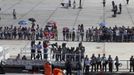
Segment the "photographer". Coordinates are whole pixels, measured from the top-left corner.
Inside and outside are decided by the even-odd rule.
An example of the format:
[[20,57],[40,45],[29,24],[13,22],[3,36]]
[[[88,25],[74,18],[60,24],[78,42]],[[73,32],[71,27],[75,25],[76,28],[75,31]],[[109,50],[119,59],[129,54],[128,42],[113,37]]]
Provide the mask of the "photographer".
[[116,72],[118,72],[119,68],[120,63],[119,65],[119,59],[117,55],[115,58],[115,62]]

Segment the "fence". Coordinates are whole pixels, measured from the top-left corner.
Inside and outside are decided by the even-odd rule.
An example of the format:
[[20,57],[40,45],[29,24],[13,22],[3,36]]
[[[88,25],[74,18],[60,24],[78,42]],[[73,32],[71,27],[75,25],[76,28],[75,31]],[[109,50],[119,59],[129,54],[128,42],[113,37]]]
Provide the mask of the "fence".
[[[63,54],[56,54],[56,53],[51,53],[50,51],[47,53],[48,54],[48,59],[51,63],[55,63],[56,64],[56,63],[59,63],[59,64],[62,63],[62,61],[59,61],[60,60],[56,61],[56,55],[62,56],[60,57],[62,59],[63,58]],[[122,64],[119,67],[120,70],[128,70],[129,68],[131,66],[129,65],[130,64],[130,61],[129,60],[121,60],[118,62]],[[75,54],[73,53],[72,55],[71,53],[66,53],[64,58],[67,58],[68,56],[74,56],[72,57],[73,62],[77,60],[77,57],[79,57],[79,60],[82,60],[82,65],[84,61],[80,58],[81,57],[81,54]],[[30,50],[28,50],[29,48],[23,48],[21,52],[21,55],[26,55],[27,57],[30,57],[31,56]],[[114,63],[113,65],[115,70],[115,66],[114,66],[115,65],[115,61],[113,61]],[[42,56],[43,56],[43,53],[42,53]],[[37,56],[37,53],[36,53]],[[53,56],[55,56],[53,57]],[[65,60],[66,61],[66,59]],[[79,56],[78,56],[79,55]]]
[[[32,60],[28,57],[31,57],[31,53],[29,49],[30,48],[23,48],[21,52],[21,56],[25,55],[27,58],[27,60],[20,60],[22,59],[15,61],[17,60],[8,60],[7,59],[6,64],[13,65],[22,65],[26,67],[29,66],[27,67],[31,66],[30,67],[34,65],[39,66],[41,66],[45,63],[46,59],[42,59],[41,61],[41,59],[37,60],[38,59]],[[84,60],[81,59],[81,54],[76,54],[66,53],[64,58],[66,59],[64,61],[58,60],[57,62],[56,57],[56,55],[60,55],[62,59],[63,55],[64,54],[61,54],[57,53],[59,54],[53,53],[52,53],[49,51],[50,52],[44,54],[47,54],[48,54],[48,60],[46,61],[48,61],[56,66],[65,67],[65,62],[67,57],[69,56],[73,56],[72,60],[73,66],[74,67],[76,67],[76,62],[77,64],[78,60],[81,60],[82,68],[84,65]],[[130,61],[128,60],[121,60],[118,62],[122,64],[119,66],[119,71],[129,71],[130,65]],[[115,61],[112,62],[114,62],[113,65],[113,71],[115,71]],[[41,53],[43,57],[44,53]],[[37,53],[34,54],[37,55]],[[54,54],[55,57],[53,57]],[[82,72],[84,72],[83,70]]]

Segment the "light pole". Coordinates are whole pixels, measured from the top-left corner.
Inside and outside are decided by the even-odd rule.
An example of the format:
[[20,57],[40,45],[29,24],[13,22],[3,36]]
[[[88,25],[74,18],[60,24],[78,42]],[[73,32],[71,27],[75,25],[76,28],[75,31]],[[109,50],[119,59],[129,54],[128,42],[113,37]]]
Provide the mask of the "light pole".
[[[106,5],[106,0],[103,0],[103,17],[104,27],[106,25],[105,14],[105,5],[106,7],[105,3]],[[104,40],[103,49],[103,54],[107,53],[105,51],[105,42]]]
[[[1,9],[0,7],[0,11],[1,13]],[[0,15],[0,19],[1,21],[1,17]]]
[[105,7],[103,7],[103,21],[105,24]]
[[105,24],[105,6],[106,2],[107,1],[103,0],[103,21]]
[[106,45],[105,43],[107,42],[103,42],[103,48],[102,53],[105,54],[106,53],[105,49]]

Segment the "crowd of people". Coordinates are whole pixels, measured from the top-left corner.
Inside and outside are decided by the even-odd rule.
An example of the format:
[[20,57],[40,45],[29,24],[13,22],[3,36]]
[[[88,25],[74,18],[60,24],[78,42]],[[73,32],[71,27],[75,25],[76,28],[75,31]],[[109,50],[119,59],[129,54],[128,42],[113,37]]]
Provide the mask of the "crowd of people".
[[[115,72],[118,72],[120,67],[122,67],[123,64],[121,63],[117,55],[114,59],[113,59],[111,55],[107,56],[109,57],[107,58],[104,53],[102,56],[99,54],[97,55],[99,56],[95,56],[95,54],[91,54],[93,55],[89,58],[87,54],[84,58],[84,66],[82,67],[81,61],[80,63],[79,60],[76,64],[77,71],[77,75],[79,75],[83,68],[83,72],[85,75],[88,75],[90,71],[91,72],[114,72],[114,66],[115,68]],[[66,60],[65,66],[68,73],[67,74],[67,75],[72,73],[73,69],[71,68],[73,68],[71,62],[73,61],[68,60],[67,62]],[[134,59],[132,55],[130,59],[129,62],[130,60],[130,65],[129,72],[134,72]]]
[[45,39],[43,38],[49,39],[53,38],[58,39],[54,36],[57,36],[57,29],[56,25],[53,25],[50,30],[48,25],[47,24],[44,28],[40,28],[38,24],[37,25],[36,27],[35,24],[32,24],[32,27],[28,27],[18,26],[20,27],[16,26],[12,26],[14,25],[8,26],[1,26],[0,29],[0,40],[17,40],[15,39],[22,40],[34,40]]
[[[95,56],[95,55],[94,53],[91,57],[90,59],[86,54],[86,56],[84,60],[84,67],[85,73],[88,73],[90,69],[91,66],[91,72],[106,71],[104,72],[110,71],[108,72],[113,72],[113,67],[115,64],[116,70],[117,71],[119,71],[119,66],[123,66],[122,65],[119,61],[119,59],[117,55],[114,60],[110,54],[107,59],[104,53],[102,56],[102,58],[100,54],[97,55],[99,56]],[[110,70],[107,70],[108,69]]]
[[[68,27],[63,28],[62,35],[63,33],[63,41],[78,41],[95,42],[133,42],[134,40],[134,27],[129,27],[129,26],[127,27],[123,26],[119,27],[115,25],[114,27],[109,27],[103,26],[97,27],[93,27],[86,29],[85,29],[83,24],[80,25],[79,24],[77,29],[73,28],[72,29],[66,28]],[[52,27],[52,28],[50,31],[49,28],[46,26],[44,29],[39,27],[39,25],[37,25],[36,29],[35,26],[33,27],[25,27],[19,26],[19,27],[11,25],[10,27],[8,26],[2,27],[1,25],[0,30],[0,40],[17,40],[15,39],[22,40],[44,40],[44,37],[46,40],[46,38],[50,40],[52,39],[59,40],[58,37],[58,32],[57,27]]]
[[83,43],[79,43],[78,48],[77,46],[75,50],[75,47],[72,47],[70,48],[66,46],[66,43],[62,43],[62,45],[58,45],[57,43],[49,44],[49,42],[47,41],[43,41],[42,45],[40,41],[37,45],[35,42],[36,41],[31,41],[31,59],[33,60],[38,59],[42,59],[40,60],[44,59],[48,59],[48,50],[50,50],[50,55],[52,55],[52,59],[55,59],[55,61],[66,61],[68,59],[74,61],[78,61],[84,59],[84,57],[85,47],[81,44]]
[[[48,40],[47,42],[46,40],[42,42],[39,41],[36,45],[36,41],[31,41],[31,60],[45,60],[43,59],[47,60],[48,58],[48,56],[53,57],[50,59],[54,59],[57,63],[59,60],[59,62],[63,61],[65,62],[65,66],[66,72],[67,75],[72,74],[72,71],[74,71],[74,66],[76,71],[77,71],[77,75],[81,74],[82,73],[86,73],[84,74],[88,75],[89,72],[114,72],[114,71],[118,72],[120,70],[119,68],[123,66],[121,65],[125,65],[124,64],[120,62],[119,58],[117,55],[114,59],[110,54],[108,57],[104,54],[103,55],[99,54],[98,55],[97,57],[94,53],[91,57],[89,55],[85,55],[85,48],[82,43],[81,41],[75,49],[75,47],[71,47],[69,48],[66,43],[62,43],[60,46],[58,43],[54,43],[50,44]],[[127,64],[130,64],[129,69],[130,72],[134,72],[134,58],[132,55],[129,60],[130,63]],[[27,56],[25,55],[23,55],[22,60],[27,60]],[[18,56],[17,55],[16,59],[21,59],[19,53]],[[48,51],[50,50],[50,55],[49,55]],[[85,63],[82,63],[83,62]]]
[[62,43],[62,46],[61,46],[56,43],[57,44],[52,44],[51,53],[53,54],[53,58],[57,60],[55,61],[64,61],[68,59],[74,61],[80,61],[81,59],[81,62],[83,58],[84,60],[85,47],[81,44],[83,43],[79,43],[78,47],[74,48],[76,47],[72,47],[70,48],[66,46],[66,43]]
[[[126,27],[125,26],[117,27],[116,25],[113,27],[108,27],[104,26],[98,27],[94,27],[88,28],[86,31],[84,28],[83,24],[80,25],[79,24],[77,29],[73,28],[72,29],[72,30],[68,28],[64,29],[63,27],[63,40],[68,41],[80,41],[95,42],[133,42],[134,40],[134,27],[128,27],[130,26]],[[85,39],[87,40],[84,40]]]
[[[117,27],[116,25],[113,27],[107,27],[103,26],[99,27],[93,27],[86,29],[85,29],[83,24],[80,25],[79,24],[77,29],[73,28],[72,29],[66,28],[68,27],[63,28],[62,35],[63,33],[63,40],[66,41],[79,41],[96,42],[133,42],[134,40],[134,27],[128,27],[130,26],[126,27],[125,26]],[[43,28],[45,29],[39,27],[39,26],[38,24],[36,28],[34,27],[23,27],[21,26],[17,27],[12,25],[9,27],[10,26],[0,27],[0,39],[3,40],[3,39],[8,40],[16,40],[14,39],[23,40],[39,40],[39,39],[43,40],[45,38],[53,39],[58,40],[58,32],[57,27],[52,28],[52,29],[53,30],[49,31],[48,27]]]

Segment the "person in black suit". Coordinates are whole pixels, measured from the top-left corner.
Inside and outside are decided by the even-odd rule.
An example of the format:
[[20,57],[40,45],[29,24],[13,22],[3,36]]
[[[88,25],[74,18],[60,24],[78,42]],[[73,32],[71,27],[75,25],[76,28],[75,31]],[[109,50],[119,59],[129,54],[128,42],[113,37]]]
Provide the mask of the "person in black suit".
[[129,0],[126,0],[127,4],[129,4]]
[[65,63],[66,71],[66,75],[72,75],[72,65],[70,60],[69,62],[69,58]]
[[103,0],[103,6],[104,8],[106,4],[106,0]]

